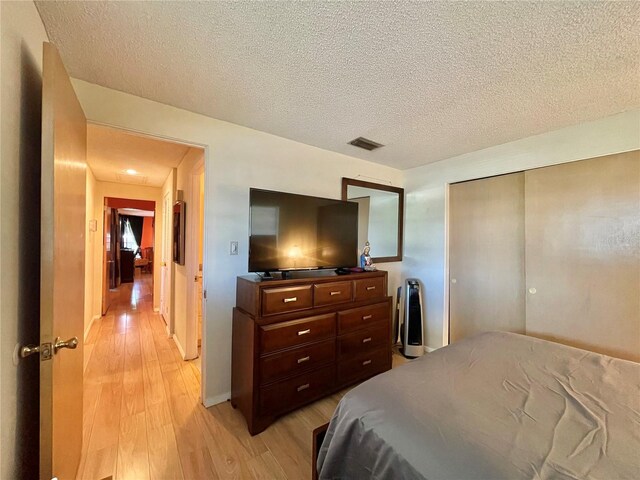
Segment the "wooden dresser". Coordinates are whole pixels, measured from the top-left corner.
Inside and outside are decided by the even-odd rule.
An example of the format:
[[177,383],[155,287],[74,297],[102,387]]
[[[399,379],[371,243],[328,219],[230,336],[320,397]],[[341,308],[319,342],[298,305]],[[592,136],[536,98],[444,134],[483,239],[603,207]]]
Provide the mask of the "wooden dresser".
[[279,416],[345,387],[391,368],[391,297],[387,296],[387,273],[382,271],[345,275],[283,280],[262,281],[255,275],[237,277],[236,307],[233,312],[232,361],[232,405],[240,410],[246,418],[250,433],[254,435],[264,430]]

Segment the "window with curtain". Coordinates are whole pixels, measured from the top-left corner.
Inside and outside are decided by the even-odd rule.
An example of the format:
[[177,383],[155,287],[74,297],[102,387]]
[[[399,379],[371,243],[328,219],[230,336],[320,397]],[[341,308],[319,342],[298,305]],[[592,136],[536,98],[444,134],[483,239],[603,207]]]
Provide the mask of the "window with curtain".
[[122,233],[123,248],[132,250],[137,253],[139,246],[137,242],[129,219],[124,219],[123,234]]

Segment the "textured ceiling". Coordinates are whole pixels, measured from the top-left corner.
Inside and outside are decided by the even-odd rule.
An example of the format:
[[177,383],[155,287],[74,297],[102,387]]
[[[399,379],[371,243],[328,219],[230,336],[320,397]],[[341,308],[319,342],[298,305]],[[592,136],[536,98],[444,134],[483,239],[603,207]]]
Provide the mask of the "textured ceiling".
[[[640,107],[640,2],[198,2],[36,2],[51,40],[58,47],[71,75],[87,81],[341,153],[401,168],[406,168]],[[387,145],[370,153],[346,144],[359,135]]]
[[[132,134],[120,130],[92,124],[88,124],[87,129],[87,161],[97,180],[102,181],[161,187],[169,174],[172,168],[177,167],[191,147],[185,145],[154,139],[149,137]],[[127,169],[136,169],[137,175],[130,175],[126,173]]]

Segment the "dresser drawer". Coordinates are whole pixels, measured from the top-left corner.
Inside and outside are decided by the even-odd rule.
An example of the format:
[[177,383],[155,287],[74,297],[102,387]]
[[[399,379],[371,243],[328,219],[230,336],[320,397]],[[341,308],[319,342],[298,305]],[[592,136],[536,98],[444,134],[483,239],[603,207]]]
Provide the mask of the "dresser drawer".
[[390,346],[390,335],[391,337],[390,327],[388,322],[383,322],[374,327],[364,329],[339,337],[338,338],[338,351],[341,360],[350,357],[354,357],[384,347]]
[[282,381],[260,389],[259,410],[262,415],[272,415],[290,410],[326,394],[328,390],[332,389],[335,383],[335,366],[331,365],[323,368]]
[[261,353],[263,354],[316,341],[327,339],[335,336],[336,328],[335,314],[331,313],[302,319],[268,325],[260,327],[260,339]]
[[305,285],[301,286],[276,288],[267,288],[262,290],[262,314],[266,316],[276,314],[301,310],[311,308],[313,304],[312,299],[312,285]]
[[338,330],[340,334],[366,327],[380,321],[389,320],[390,316],[390,307],[388,302],[381,303],[338,312]]
[[332,337],[331,339],[314,344],[296,348],[296,349],[270,355],[260,358],[260,384],[266,384],[290,375],[296,375],[332,362],[335,360],[336,345],[335,341]]
[[391,363],[390,352],[388,348],[383,348],[351,359],[338,362],[338,385],[342,385],[362,379],[364,379],[387,370],[391,368]]
[[387,296],[387,293],[384,288],[385,283],[384,278],[380,277],[374,278],[355,279],[355,300],[358,301],[375,298],[379,298]]
[[353,292],[353,283],[350,281],[345,281],[341,282],[334,282],[314,285],[314,306],[320,306],[348,302],[352,300]]

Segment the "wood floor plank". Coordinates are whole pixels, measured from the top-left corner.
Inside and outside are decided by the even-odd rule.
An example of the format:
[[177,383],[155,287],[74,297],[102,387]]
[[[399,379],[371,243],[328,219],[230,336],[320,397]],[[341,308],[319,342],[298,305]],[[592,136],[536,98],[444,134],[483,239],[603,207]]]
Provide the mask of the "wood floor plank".
[[126,334],[125,347],[125,353],[123,379],[123,392],[121,414],[123,416],[127,416],[142,412],[145,410],[143,370],[141,355],[140,339],[137,331],[129,329]]
[[123,334],[126,333],[127,323],[127,313],[123,311],[123,312],[119,313],[114,316],[114,322],[113,329],[115,332]]
[[183,361],[178,363],[183,380],[188,392],[194,399],[200,403],[201,394],[200,389],[201,386],[200,373],[196,366],[191,362],[185,362]]
[[185,478],[219,478],[215,468],[204,437],[194,416],[196,407],[191,397],[186,392],[175,395],[169,395],[169,404],[180,458]]
[[80,465],[78,471],[79,476],[81,476],[84,470],[86,462],[86,455],[88,451],[95,414],[98,405],[101,388],[101,384],[85,384],[83,387],[83,431],[82,452]]
[[211,415],[244,446],[251,456],[258,456],[268,451],[268,449],[263,439],[262,435],[251,436],[249,432],[244,418],[240,412],[232,407],[230,402],[224,402],[207,409],[210,415]]
[[149,479],[150,475],[149,470],[149,456],[146,425],[145,412],[143,412],[121,418],[118,442],[118,453],[116,473],[117,480],[142,480]]
[[101,385],[100,396],[97,404],[93,422],[89,444],[89,451],[96,451],[118,443],[120,415],[120,410],[122,394],[122,386],[121,382],[106,382]]
[[276,459],[269,450],[261,455],[250,459],[247,463],[247,468],[252,478],[261,480],[278,479],[286,479],[287,477],[284,471]]
[[[310,453],[311,449],[296,443],[291,437],[291,430],[283,426],[282,421],[278,421],[260,434],[269,450],[275,457],[288,478],[297,479],[308,478],[311,471],[311,458]],[[311,431],[308,436],[311,437]]]
[[172,420],[169,405],[165,398],[162,402],[158,402],[146,405],[146,409],[145,409],[147,421],[147,426],[148,430],[156,430],[167,425],[172,425]]
[[142,368],[141,367],[125,371],[123,377],[122,399],[121,416],[129,416],[137,413],[144,412],[145,408],[144,393]]
[[143,326],[143,329],[140,334],[141,346],[142,358],[145,363],[150,362],[157,362],[158,358],[153,335],[150,331],[145,331]]
[[87,452],[84,469],[80,478],[84,480],[101,480],[110,477],[115,476],[116,471],[117,451],[118,448],[117,443],[112,444],[97,450]]
[[248,463],[254,456],[246,449],[233,433],[229,431],[206,409],[200,404],[196,409],[196,418],[200,428],[203,432],[204,438],[213,461],[214,466],[218,474],[222,478],[233,478],[240,479],[253,477],[248,467]]
[[148,406],[155,403],[166,401],[165,390],[161,369],[158,361],[150,361],[143,364],[144,397],[146,405]]
[[151,480],[182,480],[184,478],[178,452],[173,426],[169,423],[154,429],[148,429],[149,459],[150,476]]

